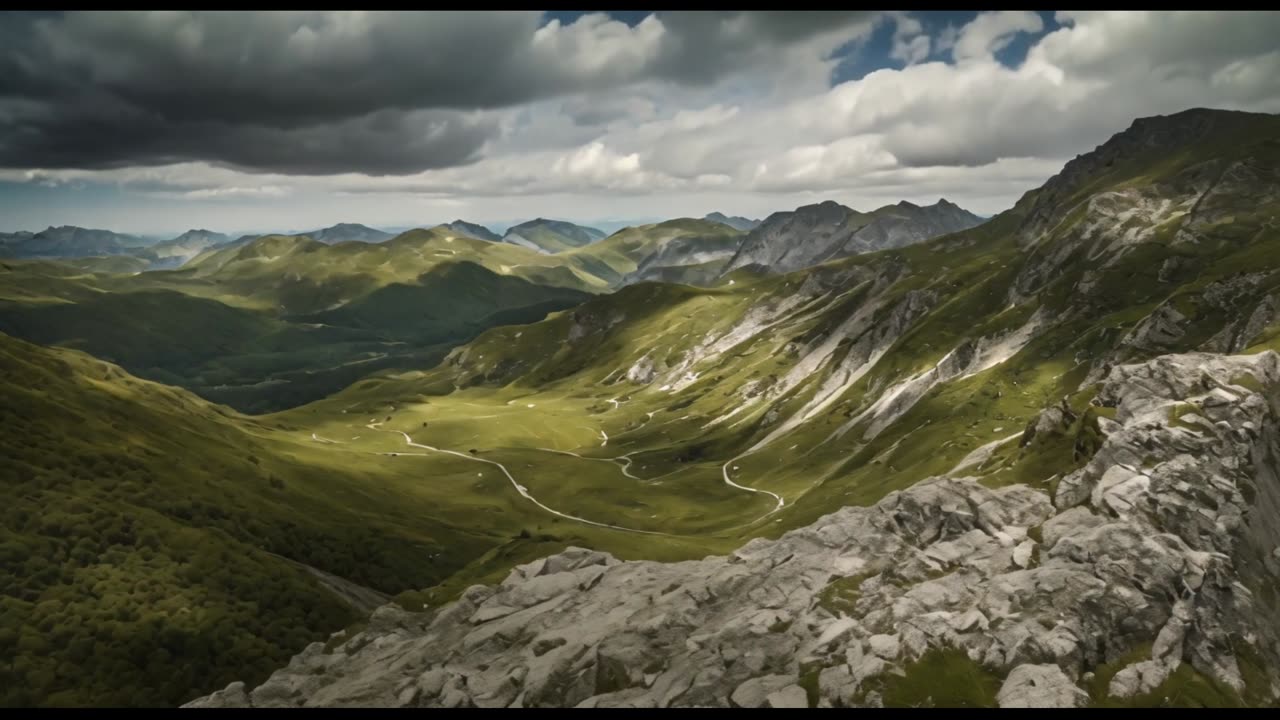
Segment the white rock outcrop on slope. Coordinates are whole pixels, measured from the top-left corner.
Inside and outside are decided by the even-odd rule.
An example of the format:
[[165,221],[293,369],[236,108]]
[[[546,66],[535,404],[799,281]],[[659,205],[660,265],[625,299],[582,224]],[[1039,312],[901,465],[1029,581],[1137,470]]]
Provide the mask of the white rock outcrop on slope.
[[[1098,396],[1117,410],[1101,448],[1083,468],[1064,477],[1054,498],[1026,486],[987,488],[971,478],[935,478],[890,495],[872,507],[845,507],[776,540],[755,539],[728,556],[676,563],[621,562],[606,554],[577,548],[518,567],[497,587],[472,586],[456,601],[431,612],[410,613],[388,605],[374,612],[366,629],[330,651],[316,642],[255,690],[236,683],[188,706],[587,706],[596,707],[877,705],[882,685],[930,650],[957,647],[987,671],[1004,678],[997,699],[1002,707],[1083,706],[1085,674],[1149,644],[1151,654],[1118,671],[1108,689],[1120,697],[1149,691],[1183,663],[1231,688],[1246,690],[1239,651],[1264,659],[1269,686],[1248,691],[1279,695],[1277,630],[1252,589],[1277,581],[1280,524],[1279,432],[1276,411],[1280,356],[1270,352],[1252,356],[1174,355],[1113,369]],[[1191,401],[1208,422],[1195,431],[1169,421],[1168,408]],[[837,606],[824,598],[824,588],[841,577],[858,589],[857,597]]]

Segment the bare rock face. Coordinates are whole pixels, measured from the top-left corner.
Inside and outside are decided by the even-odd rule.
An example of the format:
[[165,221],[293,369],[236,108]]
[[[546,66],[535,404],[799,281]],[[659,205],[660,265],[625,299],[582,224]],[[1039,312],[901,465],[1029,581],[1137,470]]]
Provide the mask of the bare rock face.
[[1072,708],[1086,705],[1089,699],[1086,693],[1081,689],[1056,664],[1036,665],[1025,664],[1019,666],[1012,671],[1002,686],[997,698],[1001,708]]
[[1202,349],[1213,352],[1238,352],[1246,348],[1264,329],[1280,320],[1280,299],[1273,295],[1264,297],[1250,310],[1232,310],[1232,315],[1238,319],[1228,324],[1220,331],[1202,345]]
[[[1113,675],[1108,692],[1120,697],[1152,691],[1183,664],[1236,690],[1279,695],[1277,630],[1253,589],[1277,583],[1275,550],[1280,543],[1280,480],[1275,469],[1280,447],[1276,410],[1280,357],[1269,352],[1252,356],[1174,355],[1112,369],[1098,397],[1116,411],[1100,449],[1081,469],[1063,478],[1054,497],[1022,485],[990,489],[969,478],[934,478],[888,496],[872,507],[845,507],[775,540],[755,539],[728,556],[674,563],[620,560],[579,547],[517,567],[497,587],[472,586],[456,601],[428,613],[408,613],[389,606],[376,611],[367,629],[329,651],[317,642],[248,694],[239,682],[188,706],[641,707],[696,706],[745,707],[876,706],[881,690],[928,652],[954,648],[1003,681],[997,700],[1003,707],[1076,707],[1087,703],[1084,675],[1149,645],[1151,652]],[[1265,688],[1245,685],[1244,650],[1264,660]],[[1204,421],[1193,428],[1168,421],[1171,406],[1194,403]],[[833,582],[857,591],[836,603],[828,589]]]
[[936,204],[922,207],[905,201],[863,213],[831,201],[801,207],[793,211],[774,213],[749,232],[726,265],[725,272],[746,267],[762,268],[774,272],[789,272],[833,259],[909,245],[976,226],[984,222],[981,218],[943,199]]
[[628,369],[625,376],[628,381],[638,384],[650,384],[657,375],[657,369],[651,356],[646,354],[632,366]]

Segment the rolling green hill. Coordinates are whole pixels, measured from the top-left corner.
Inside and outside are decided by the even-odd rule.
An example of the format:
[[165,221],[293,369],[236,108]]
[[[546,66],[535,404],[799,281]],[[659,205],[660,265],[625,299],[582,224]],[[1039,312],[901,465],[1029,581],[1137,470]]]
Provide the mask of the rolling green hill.
[[709,250],[736,249],[743,233],[723,224],[705,220],[682,218],[638,227],[626,228],[596,243],[563,253],[559,256],[583,264],[587,270],[606,280],[613,286],[619,286],[640,268],[647,265],[676,265],[687,261],[688,256]]
[[547,253],[556,253],[589,245],[604,238],[606,233],[598,229],[577,225],[570,222],[538,218],[510,227],[503,236],[503,242]]
[[[269,237],[206,255],[181,270],[127,275],[94,274],[53,262],[11,261],[0,274],[0,331],[41,343],[82,349],[147,378],[180,386],[246,411],[269,411],[297,405],[332,393],[374,370],[432,365],[452,346],[495,324],[536,320],[587,299],[580,276],[564,266],[551,266],[543,255],[512,246],[452,236],[440,231],[415,231],[386,244],[345,243],[329,246],[305,238]],[[529,258],[543,263],[526,269],[505,264]]]
[[234,301],[296,314],[324,311],[388,284],[411,282],[435,266],[463,260],[480,265],[496,274],[519,276],[536,283],[589,291],[608,289],[604,280],[533,250],[509,244],[488,242],[440,228],[411,230],[383,243],[341,243],[329,246],[299,236],[266,236],[243,246],[226,248],[199,256],[175,273],[151,273],[150,282],[189,286],[189,292],[214,292],[236,296]]
[[358,328],[384,332],[389,336],[408,342],[432,344],[471,336],[488,327],[540,320],[549,312],[578,304],[590,298],[590,294],[570,289],[539,286],[521,278],[497,275],[477,264],[465,261],[441,264],[424,273],[412,283],[393,283],[338,308],[300,319],[327,326]]

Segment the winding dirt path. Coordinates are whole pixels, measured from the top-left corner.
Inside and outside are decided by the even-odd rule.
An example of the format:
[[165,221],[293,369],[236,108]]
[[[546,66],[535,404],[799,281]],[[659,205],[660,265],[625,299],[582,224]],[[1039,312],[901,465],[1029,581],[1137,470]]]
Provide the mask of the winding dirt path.
[[729,466],[750,453],[748,452],[733,458],[726,462],[722,466],[722,476],[725,483],[730,486],[745,491],[770,496],[776,500],[776,507],[761,518],[766,517],[780,510],[785,506],[785,500],[779,495],[770,491],[743,486],[733,481],[730,477],[730,471]]
[[530,493],[526,487],[520,484],[503,464],[498,462],[473,456],[462,452],[447,450],[416,442],[405,432],[387,430],[383,432],[398,432],[409,446],[423,449],[433,452],[448,454],[472,461],[496,466],[505,476],[520,495],[548,513],[573,521],[604,528],[640,534],[670,537],[679,537],[679,536],[661,532],[641,530],[599,522],[572,515],[553,509],[540,501]]

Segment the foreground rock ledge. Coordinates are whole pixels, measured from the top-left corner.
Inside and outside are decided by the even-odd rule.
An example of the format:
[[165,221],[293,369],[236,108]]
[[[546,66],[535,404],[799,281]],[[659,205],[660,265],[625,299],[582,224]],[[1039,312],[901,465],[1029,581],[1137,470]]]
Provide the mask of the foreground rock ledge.
[[[1003,682],[996,697],[1002,706],[1082,706],[1090,702],[1084,682],[1099,665],[1130,659],[1110,680],[1109,694],[1125,698],[1158,688],[1182,664],[1239,692],[1278,698],[1276,613],[1253,591],[1280,576],[1280,441],[1276,412],[1280,356],[1269,352],[1253,356],[1173,355],[1112,369],[1097,398],[1116,411],[1100,450],[1085,466],[1061,479],[1053,498],[1025,486],[988,489],[972,478],[931,478],[867,508],[846,507],[774,541],[755,539],[731,555],[681,563],[621,562],[607,554],[576,548],[518,567],[497,587],[472,586],[457,601],[431,612],[409,613],[389,604],[374,612],[366,629],[329,651],[315,642],[255,690],[238,683],[185,706],[319,706],[522,707],[543,706],[877,706],[883,682],[931,650],[956,649]],[[1264,687],[1247,686],[1241,652],[1260,659]],[[836,603],[827,587],[835,580],[844,593]]]

